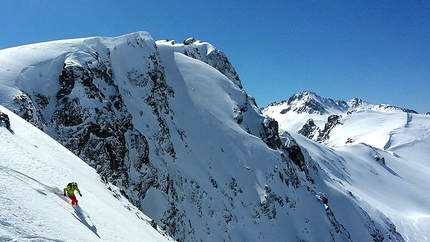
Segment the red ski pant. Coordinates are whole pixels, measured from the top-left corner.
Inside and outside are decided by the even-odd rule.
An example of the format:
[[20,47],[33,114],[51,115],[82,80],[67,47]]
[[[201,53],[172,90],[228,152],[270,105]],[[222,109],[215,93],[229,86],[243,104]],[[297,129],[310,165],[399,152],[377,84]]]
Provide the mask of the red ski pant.
[[76,195],[71,195],[73,196],[68,196],[71,200],[71,204],[74,205],[78,205],[78,201],[75,196]]

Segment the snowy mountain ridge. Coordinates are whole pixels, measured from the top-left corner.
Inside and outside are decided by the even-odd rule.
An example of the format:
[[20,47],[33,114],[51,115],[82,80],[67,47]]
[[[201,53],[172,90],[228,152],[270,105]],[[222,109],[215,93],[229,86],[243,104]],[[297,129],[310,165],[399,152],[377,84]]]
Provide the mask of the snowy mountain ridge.
[[[420,202],[414,211],[423,214],[414,228],[408,219],[377,206],[378,200],[371,200],[360,184],[361,179],[372,180],[374,175],[408,188],[413,187],[408,183],[402,183],[390,176],[401,173],[390,165],[406,158],[393,149],[404,144],[395,139],[394,132],[386,150],[362,143],[359,138],[342,153],[305,138],[294,129],[309,117],[292,112],[280,113],[273,109],[264,116],[256,105],[254,99],[244,91],[238,75],[224,54],[208,43],[189,39],[179,44],[172,41],[154,41],[146,31],[112,38],[96,37],[43,43],[0,50],[0,100],[1,104],[48,134],[97,171],[103,179],[116,185],[127,199],[140,209],[176,240],[185,241],[383,241],[423,240],[429,237],[421,227],[425,223],[427,210],[421,206],[427,193],[410,193],[410,197]],[[411,128],[426,121],[412,114]],[[426,169],[416,172],[424,184],[428,174]],[[375,154],[385,158],[386,164],[375,164]],[[366,170],[356,165],[351,161],[364,161]],[[407,198],[402,197],[401,202],[412,204]],[[287,115],[291,124],[284,125]],[[378,189],[389,185],[384,181]],[[358,188],[343,183],[357,184]]]
[[333,99],[329,98],[324,98],[320,96],[313,92],[307,91],[303,91],[293,95],[287,100],[279,102],[274,102],[268,105],[266,108],[283,106],[282,113],[286,113],[291,111],[299,114],[303,113],[314,114],[333,114],[344,113],[348,111],[352,112],[358,109],[371,109],[375,110],[394,109],[401,110],[405,112],[416,113],[416,111],[385,104],[380,104],[376,105],[365,101],[359,98],[354,98],[348,101],[348,102],[341,100],[334,101]]

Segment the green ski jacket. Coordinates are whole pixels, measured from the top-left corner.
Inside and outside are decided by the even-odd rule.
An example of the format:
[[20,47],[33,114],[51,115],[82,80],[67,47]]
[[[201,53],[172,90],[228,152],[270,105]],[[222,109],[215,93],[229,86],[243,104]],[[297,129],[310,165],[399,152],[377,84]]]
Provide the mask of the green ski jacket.
[[64,188],[64,194],[66,194],[68,196],[73,196],[76,190],[81,196],[82,196],[80,191],[78,187],[74,188],[76,187],[66,186],[68,187]]

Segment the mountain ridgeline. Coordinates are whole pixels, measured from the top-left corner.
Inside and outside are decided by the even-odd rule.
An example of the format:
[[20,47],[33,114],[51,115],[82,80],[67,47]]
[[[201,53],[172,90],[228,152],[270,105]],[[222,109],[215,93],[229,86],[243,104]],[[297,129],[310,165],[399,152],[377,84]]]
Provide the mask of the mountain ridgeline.
[[[245,92],[238,75],[225,55],[209,43],[190,38],[181,43],[170,41],[155,41],[145,31],[112,38],[95,37],[42,43],[1,50],[0,103],[52,137],[96,170],[103,179],[119,187],[124,195],[177,241],[403,241],[394,224],[381,213],[367,213],[345,189],[334,189],[327,183],[331,178],[288,131],[280,135],[278,123],[274,118],[263,116],[252,97]],[[297,112],[328,112],[311,98],[307,104],[292,111]],[[328,108],[346,110],[356,104],[329,100],[324,100]],[[287,102],[292,103],[299,99],[295,96]]]
[[286,113],[290,111],[299,114],[303,113],[312,114],[321,114],[321,115],[333,113],[337,113],[354,112],[357,108],[364,107],[369,109],[380,110],[390,109],[399,110],[410,113],[414,113],[417,114],[417,112],[413,110],[394,106],[386,104],[371,104],[363,100],[358,98],[354,98],[347,102],[342,100],[335,101],[330,98],[324,98],[320,96],[313,92],[305,91],[301,92],[293,95],[287,100],[279,102],[274,102],[268,105],[268,109],[272,106],[286,106],[280,113]]

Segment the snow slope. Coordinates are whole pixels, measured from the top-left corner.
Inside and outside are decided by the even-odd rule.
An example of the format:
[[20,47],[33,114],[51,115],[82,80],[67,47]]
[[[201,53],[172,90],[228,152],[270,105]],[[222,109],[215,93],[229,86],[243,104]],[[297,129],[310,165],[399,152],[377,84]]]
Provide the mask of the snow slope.
[[[44,133],[0,105],[0,111],[9,115],[12,125],[10,130],[6,129],[4,123],[0,123],[0,241],[164,241],[173,241],[162,235],[150,226],[150,219],[143,214],[120,195],[117,188],[109,184],[104,183],[95,171],[73,154]],[[82,197],[77,196],[80,205],[77,210],[72,207],[69,200],[62,195],[62,189],[71,181],[77,182],[83,195]]]
[[[406,112],[396,108],[380,109],[378,105],[367,104],[342,111],[336,110],[325,114],[305,113],[298,114],[292,111],[281,112],[287,108],[286,103],[266,107],[263,113],[278,120],[281,132],[288,131],[309,153],[329,175],[333,186],[348,190],[357,203],[371,215],[375,213],[384,213],[395,225],[406,241],[428,241],[430,237],[430,192],[428,188],[430,184],[430,116],[421,114]],[[323,129],[328,117],[333,114],[341,115],[340,123],[335,126],[329,133],[329,139],[320,144],[308,139],[297,132],[308,119],[313,119],[319,128]]]

